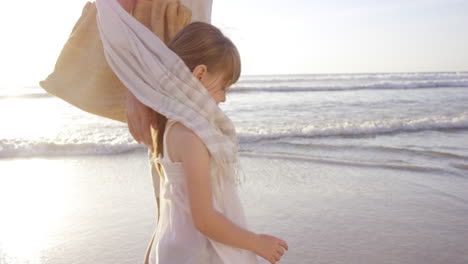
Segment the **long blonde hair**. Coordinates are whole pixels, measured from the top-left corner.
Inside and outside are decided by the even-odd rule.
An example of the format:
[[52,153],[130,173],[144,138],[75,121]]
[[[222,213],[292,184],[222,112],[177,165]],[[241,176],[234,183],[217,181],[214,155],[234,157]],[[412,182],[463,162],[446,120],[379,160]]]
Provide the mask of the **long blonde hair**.
[[[241,71],[241,62],[239,53],[236,47],[231,40],[224,35],[218,28],[209,24],[201,22],[195,22],[188,25],[175,35],[173,39],[168,43],[168,47],[181,58],[192,73],[196,66],[204,64],[210,73],[224,73],[227,81],[233,84],[239,79]],[[165,116],[156,112],[156,126],[153,136],[153,144],[155,151],[155,155],[164,155],[163,137],[167,120]],[[158,162],[158,170],[161,175],[161,169]]]

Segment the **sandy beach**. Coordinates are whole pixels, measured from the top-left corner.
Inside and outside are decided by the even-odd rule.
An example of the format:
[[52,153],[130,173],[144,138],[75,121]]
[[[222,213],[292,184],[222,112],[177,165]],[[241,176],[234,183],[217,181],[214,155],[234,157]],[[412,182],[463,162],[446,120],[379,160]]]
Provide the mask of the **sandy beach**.
[[[291,248],[280,263],[466,263],[468,259],[467,249],[468,225],[468,178],[388,169],[376,169],[246,154],[242,158],[242,167],[248,178],[240,193],[251,229],[260,233],[268,233],[284,238]],[[1,171],[0,190],[2,214],[0,222],[0,263],[138,263],[144,256],[145,248],[155,226],[156,210],[145,151],[138,150],[118,155],[54,158],[25,158],[0,160]]]

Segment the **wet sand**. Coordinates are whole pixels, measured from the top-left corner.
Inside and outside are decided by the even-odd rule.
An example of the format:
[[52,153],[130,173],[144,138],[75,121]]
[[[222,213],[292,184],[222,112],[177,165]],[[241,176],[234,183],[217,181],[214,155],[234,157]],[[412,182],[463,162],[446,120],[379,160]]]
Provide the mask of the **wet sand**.
[[[274,235],[287,241],[290,248],[280,263],[443,263],[459,264],[468,263],[468,177],[395,169],[343,165],[266,155],[244,154],[242,158],[243,169],[249,181],[239,190],[252,231]],[[0,159],[0,263],[14,264],[19,263],[141,263],[148,243],[156,223],[156,209],[145,151],[138,150],[124,154],[103,156],[80,156],[37,158]]]

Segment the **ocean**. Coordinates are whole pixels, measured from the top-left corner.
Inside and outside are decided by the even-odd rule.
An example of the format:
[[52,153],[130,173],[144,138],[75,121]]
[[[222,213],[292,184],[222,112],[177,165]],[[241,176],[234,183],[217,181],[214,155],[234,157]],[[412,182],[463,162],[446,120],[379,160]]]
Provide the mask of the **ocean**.
[[[291,248],[280,263],[421,263],[468,263],[468,118],[468,72],[433,72],[429,73],[381,73],[245,76],[229,90],[226,102],[219,105],[233,121],[237,129],[243,167],[249,181],[241,192],[249,221],[253,227],[266,233],[274,232],[288,242]],[[38,86],[5,88],[0,90],[0,193],[3,218],[0,222],[0,263],[138,263],[154,226],[155,214],[146,156],[145,147],[134,142],[125,124],[95,116],[78,109],[48,94]],[[26,256],[14,247],[13,230],[25,230],[21,227],[11,228],[19,217],[33,217],[28,213],[16,214],[19,206],[31,212],[29,202],[14,202],[18,195],[38,194],[38,190],[23,186],[32,182],[48,190],[37,178],[65,184],[44,201],[54,204],[42,223],[56,223],[52,233],[44,235],[52,242],[34,248],[34,254]],[[130,247],[121,252],[118,244],[108,242],[114,231]],[[110,231],[95,237],[90,230]],[[106,215],[95,220],[96,213]],[[121,230],[129,233],[123,239]],[[95,200],[103,201],[96,206]]]

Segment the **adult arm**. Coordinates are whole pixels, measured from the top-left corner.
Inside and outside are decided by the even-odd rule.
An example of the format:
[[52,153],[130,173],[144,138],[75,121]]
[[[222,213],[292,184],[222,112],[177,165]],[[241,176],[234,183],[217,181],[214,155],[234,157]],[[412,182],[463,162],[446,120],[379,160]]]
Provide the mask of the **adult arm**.
[[[153,144],[151,134],[151,130],[150,128],[153,124],[154,128],[156,124],[156,114],[153,110],[142,103],[127,89],[126,98],[126,119],[128,126],[129,131],[133,138],[139,143],[143,143],[152,151],[150,152],[154,152]],[[126,10],[131,14],[135,8],[137,0],[118,0],[119,4]]]

